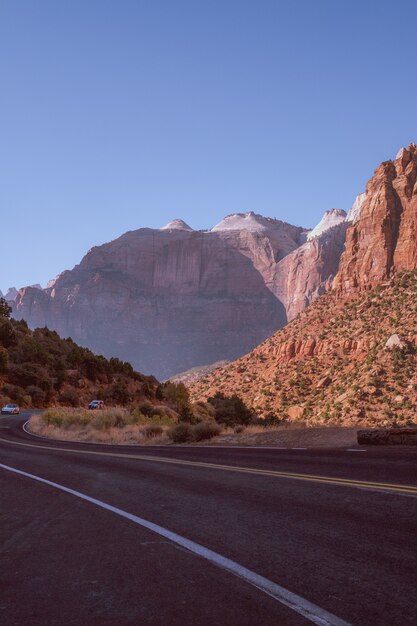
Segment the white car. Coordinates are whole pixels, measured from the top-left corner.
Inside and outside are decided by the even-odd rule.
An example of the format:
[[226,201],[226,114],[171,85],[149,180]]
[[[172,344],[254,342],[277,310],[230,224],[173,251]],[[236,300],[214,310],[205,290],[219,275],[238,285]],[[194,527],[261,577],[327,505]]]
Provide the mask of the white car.
[[99,410],[104,408],[104,402],[100,400],[93,400],[89,403],[88,408],[90,410]]
[[14,404],[8,404],[1,408],[1,414],[18,414],[20,413],[20,409],[18,405]]

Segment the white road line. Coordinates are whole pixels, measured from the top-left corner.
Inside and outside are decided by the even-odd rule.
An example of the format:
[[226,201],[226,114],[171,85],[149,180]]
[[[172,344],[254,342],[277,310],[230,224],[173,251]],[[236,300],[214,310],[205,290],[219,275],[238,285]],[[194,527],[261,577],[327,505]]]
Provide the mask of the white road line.
[[77,491],[48,480],[0,463],[0,467],[5,470],[34,480],[77,497],[122,517],[159,535],[188,550],[198,556],[231,573],[247,582],[304,617],[313,623],[322,626],[349,626],[348,623],[292,592],[244,567],[237,563],[199,544],[185,538],[158,525],[99,500]]
[[358,449],[354,448],[356,449],[346,449],[346,451],[359,452],[365,452],[368,450],[362,449]]

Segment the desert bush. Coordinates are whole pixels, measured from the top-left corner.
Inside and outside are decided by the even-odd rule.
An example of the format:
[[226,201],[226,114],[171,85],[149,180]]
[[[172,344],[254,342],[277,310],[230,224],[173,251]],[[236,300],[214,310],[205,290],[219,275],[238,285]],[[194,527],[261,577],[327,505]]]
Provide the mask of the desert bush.
[[92,427],[98,430],[107,430],[113,427],[116,428],[122,428],[129,424],[131,417],[126,409],[119,408],[96,411],[91,423],[92,423]]
[[0,349],[0,374],[7,372],[9,360],[8,353],[5,349],[1,348]]
[[25,393],[30,396],[31,400],[28,404],[33,404],[34,406],[43,407],[45,403],[46,395],[43,389],[39,387],[34,385],[30,385],[25,389]]
[[218,391],[214,396],[208,398],[208,403],[214,407],[215,411],[215,420],[221,424],[232,427],[238,424],[248,425],[253,422],[255,417],[253,412],[246,406],[242,399],[235,395],[228,397]]
[[258,422],[261,425],[265,427],[276,426],[282,424],[285,420],[282,416],[278,416],[274,413],[270,412],[263,419],[259,419]]
[[153,424],[152,424],[145,426],[141,431],[142,435],[146,438],[151,438],[159,436],[163,433],[163,428],[159,425]]
[[20,404],[24,395],[24,392],[22,388],[16,385],[8,383],[4,385],[2,390],[5,395],[12,401],[17,403]]
[[168,430],[167,434],[170,439],[175,443],[182,443],[191,441],[193,438],[193,430],[191,425],[187,423],[180,423]]
[[92,417],[89,411],[83,410],[79,410],[72,408],[55,408],[46,410],[42,415],[42,421],[48,425],[60,428],[67,429],[78,426],[84,427],[85,426],[92,422]]
[[141,424],[147,424],[150,420],[153,424],[166,425],[170,426],[177,421],[177,413],[165,405],[154,405],[148,401],[143,401],[135,408],[130,411],[130,414],[132,418],[132,423]]
[[61,403],[67,406],[76,407],[80,406],[80,399],[79,395],[76,390],[72,389],[69,389],[65,390],[60,394],[59,399]]
[[183,383],[176,384],[169,381],[159,386],[158,394],[162,396],[172,408],[181,415],[183,415],[182,421],[192,421],[192,414],[188,389],[186,387]]
[[222,431],[221,427],[217,423],[213,422],[200,422],[192,427],[192,436],[195,441],[207,440],[219,435]]
[[126,382],[122,379],[118,379],[111,387],[111,399],[116,403],[122,405],[127,404],[131,400],[131,396],[128,389]]
[[197,401],[191,405],[191,409],[196,423],[203,421],[208,421],[212,420],[215,416],[215,410],[212,405],[202,401]]
[[146,400],[144,400],[138,404],[138,411],[143,415],[149,417],[153,415],[154,411],[154,406],[150,401]]
[[62,411],[53,409],[49,409],[42,414],[41,418],[43,422],[49,426],[54,426],[59,428],[63,425],[64,417]]
[[5,298],[1,297],[0,300],[0,318],[9,318],[11,315],[12,309],[8,304]]
[[17,344],[17,335],[15,330],[11,321],[6,318],[1,317],[0,320],[0,343],[6,348],[14,346]]

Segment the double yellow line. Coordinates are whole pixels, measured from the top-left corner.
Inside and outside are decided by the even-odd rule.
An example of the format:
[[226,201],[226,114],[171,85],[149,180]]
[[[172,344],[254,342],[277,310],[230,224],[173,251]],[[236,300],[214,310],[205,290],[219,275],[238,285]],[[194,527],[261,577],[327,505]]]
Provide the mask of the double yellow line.
[[137,454],[123,454],[112,452],[84,450],[19,442],[1,438],[0,441],[7,444],[58,452],[72,453],[144,461],[216,470],[260,476],[289,479],[338,486],[374,490],[396,494],[403,494],[417,496],[417,486],[386,483],[365,481],[317,475],[278,471],[203,462]]

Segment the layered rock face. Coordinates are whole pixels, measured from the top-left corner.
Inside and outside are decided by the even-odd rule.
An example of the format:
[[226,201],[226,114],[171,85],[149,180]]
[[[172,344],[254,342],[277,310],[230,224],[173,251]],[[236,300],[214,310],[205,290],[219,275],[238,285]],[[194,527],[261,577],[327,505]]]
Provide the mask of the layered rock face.
[[48,283],[47,289],[28,287],[21,290],[15,299],[13,316],[26,319],[31,327],[46,326],[98,352],[130,361],[141,371],[165,378],[193,367],[236,358],[249,350],[294,317],[330,286],[337,271],[347,228],[346,213],[338,208],[327,211],[316,228],[311,231],[251,212],[229,215],[210,231],[195,231],[181,219],[175,219],[161,229],[141,229],[127,233],[115,241],[92,249],[73,270],[64,272]]
[[367,185],[366,194],[362,204],[360,218],[356,220],[348,230],[346,237],[346,249],[341,258],[339,272],[334,282],[334,286],[340,293],[350,293],[354,291],[368,289],[400,271],[414,269],[417,265],[417,144],[411,144],[406,148],[402,148],[394,161],[385,162],[380,165]]
[[345,223],[332,224],[345,216],[328,213],[329,225],[307,242],[307,230],[270,218],[251,213],[229,215],[210,231],[194,231],[182,220],[174,220],[161,229],[141,229],[127,233],[115,241],[92,249],[74,269],[62,273],[43,290],[31,287],[20,290],[14,304],[14,317],[26,319],[31,327],[46,326],[98,352],[130,361],[140,370],[164,378],[193,367],[225,359],[230,360],[242,355],[283,325],[323,291],[335,273],[343,242]]
[[[346,214],[343,210],[344,217],[326,230],[322,229],[316,237],[309,238],[307,242],[281,260],[275,268],[273,284],[273,291],[277,298],[283,303],[289,322],[293,318],[314,300],[330,288],[334,277],[338,271],[340,258],[343,251],[348,223],[345,219]],[[334,223],[332,218],[330,224]]]
[[63,273],[45,290],[30,288],[21,290],[15,302],[14,315],[27,320],[31,326],[47,326],[65,337],[69,336],[98,352],[128,360],[141,370],[163,378],[196,365],[217,361],[223,358],[232,359],[247,351],[287,321],[285,309],[266,285],[261,271],[267,273],[277,258],[296,248],[302,229],[281,223],[275,224],[270,233],[243,230],[237,231],[195,232],[176,223],[161,230],[142,229],[128,233],[113,242],[92,249],[75,269]]

